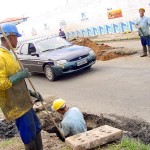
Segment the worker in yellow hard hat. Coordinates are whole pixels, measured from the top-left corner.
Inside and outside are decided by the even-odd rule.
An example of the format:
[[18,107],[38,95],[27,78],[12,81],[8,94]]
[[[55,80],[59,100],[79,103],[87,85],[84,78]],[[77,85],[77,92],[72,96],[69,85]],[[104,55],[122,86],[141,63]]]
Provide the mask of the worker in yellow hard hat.
[[77,134],[87,131],[87,129],[85,121],[83,115],[77,107],[68,108],[66,105],[66,104],[65,100],[61,99],[57,99],[53,102],[52,107],[52,109],[63,115],[63,119],[60,125],[62,131],[65,137],[71,136]]
[[[150,24],[150,18],[145,16],[145,10],[144,8],[140,8],[139,11],[140,16],[137,20],[136,18],[135,25],[138,30],[139,35],[141,40],[141,43],[143,47],[143,55],[142,53],[141,57],[146,57],[148,52],[150,57],[150,30],[149,32]],[[148,51],[147,49],[148,47]]]

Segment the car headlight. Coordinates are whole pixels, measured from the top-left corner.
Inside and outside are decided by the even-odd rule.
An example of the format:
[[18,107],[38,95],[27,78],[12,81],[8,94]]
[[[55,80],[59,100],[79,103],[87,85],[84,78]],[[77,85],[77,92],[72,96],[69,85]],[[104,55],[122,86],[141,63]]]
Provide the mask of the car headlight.
[[95,52],[92,50],[90,50],[89,53],[91,55],[95,55]]
[[56,61],[55,60],[54,65],[59,66],[61,66],[67,63],[67,60],[58,60],[60,61]]

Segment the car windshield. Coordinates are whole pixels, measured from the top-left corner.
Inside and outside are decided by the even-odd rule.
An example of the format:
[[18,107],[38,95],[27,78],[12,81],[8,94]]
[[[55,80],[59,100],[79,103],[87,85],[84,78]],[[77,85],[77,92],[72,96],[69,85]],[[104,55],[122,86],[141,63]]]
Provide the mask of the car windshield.
[[50,51],[53,50],[58,50],[56,49],[67,47],[73,45],[62,38],[58,37],[56,37],[54,38],[44,39],[40,41],[39,40],[36,44],[40,52]]

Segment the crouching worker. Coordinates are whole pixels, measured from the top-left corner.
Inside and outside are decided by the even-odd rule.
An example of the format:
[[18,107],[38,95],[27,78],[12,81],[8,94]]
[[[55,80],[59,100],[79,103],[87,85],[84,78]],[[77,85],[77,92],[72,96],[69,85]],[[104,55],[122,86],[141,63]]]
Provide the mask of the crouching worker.
[[[21,69],[18,63],[14,57],[10,50],[11,49],[3,36],[2,31],[0,31],[1,46],[0,47],[0,106],[5,116],[5,118],[9,121],[15,121],[22,140],[25,145],[25,149],[28,150],[43,150],[41,135],[41,125],[38,118],[36,114],[32,108],[32,104],[29,91],[28,90],[24,79],[29,77],[30,75],[27,69]],[[1,27],[5,33],[13,48],[16,48],[17,42],[17,37],[20,37],[21,35],[18,31],[15,25],[9,24],[2,24]],[[35,97],[38,98],[40,97],[39,94],[35,93]],[[32,95],[33,97],[33,92]]]
[[87,130],[86,124],[84,119],[83,115],[77,107],[68,108],[66,105],[64,100],[62,99],[58,99],[53,102],[52,109],[63,115],[63,119],[60,125],[61,130],[64,135],[64,137],[68,137],[74,135],[84,132],[88,131]]

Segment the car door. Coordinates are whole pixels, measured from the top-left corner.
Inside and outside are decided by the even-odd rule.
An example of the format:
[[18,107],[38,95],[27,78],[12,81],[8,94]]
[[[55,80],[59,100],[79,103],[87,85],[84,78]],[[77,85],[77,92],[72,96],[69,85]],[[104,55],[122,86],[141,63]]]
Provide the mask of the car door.
[[28,45],[30,44],[26,43],[24,44],[22,44],[20,50],[18,54],[18,56],[21,62],[25,68],[28,68],[28,59],[29,61],[28,52]]
[[28,50],[28,59],[29,57],[28,62],[28,66],[31,72],[39,72],[39,73],[43,72],[43,62],[41,62],[40,55],[39,51],[38,50],[35,46],[35,44],[31,43],[29,43]]
[[33,43],[24,43],[20,49],[19,58],[21,61],[24,67],[29,69],[30,72],[43,72],[43,67],[42,69],[43,64],[40,61],[40,59],[39,54],[35,47]]

